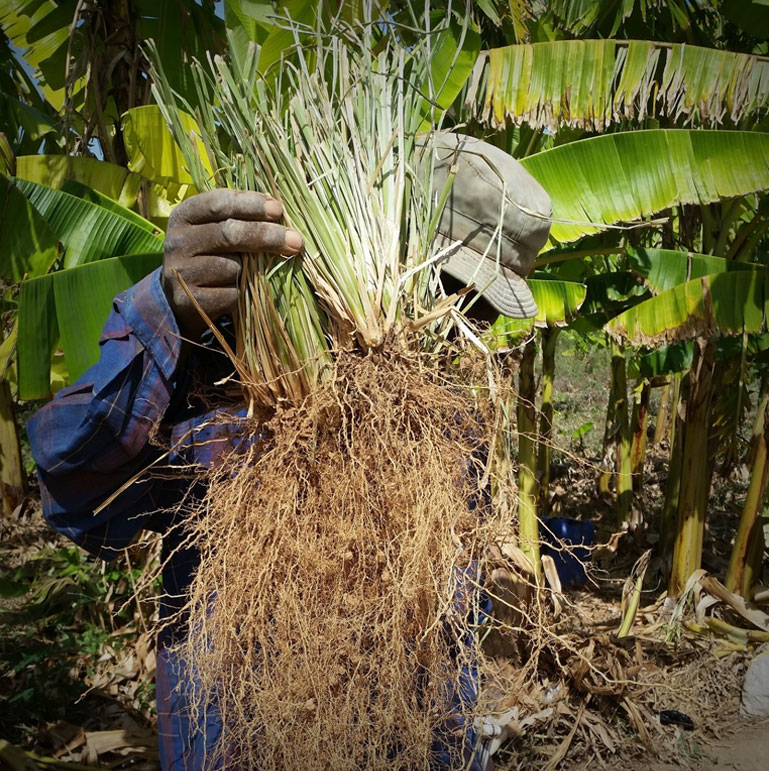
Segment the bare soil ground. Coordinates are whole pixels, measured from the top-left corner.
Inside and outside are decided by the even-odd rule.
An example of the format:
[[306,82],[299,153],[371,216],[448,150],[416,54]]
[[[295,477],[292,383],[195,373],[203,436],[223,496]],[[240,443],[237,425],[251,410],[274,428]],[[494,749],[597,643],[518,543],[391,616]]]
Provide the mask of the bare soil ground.
[[[700,771],[765,771],[769,762],[769,720],[752,720],[735,732],[725,736],[721,740],[703,748],[700,757],[692,757],[690,764],[682,766]],[[674,771],[682,767],[668,764],[652,763],[648,765],[638,765],[638,771]]]

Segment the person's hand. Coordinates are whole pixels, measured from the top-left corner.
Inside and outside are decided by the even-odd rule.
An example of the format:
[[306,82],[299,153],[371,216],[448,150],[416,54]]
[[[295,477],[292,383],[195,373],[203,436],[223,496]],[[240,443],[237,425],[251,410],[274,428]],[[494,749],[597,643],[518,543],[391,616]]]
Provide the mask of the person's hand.
[[297,254],[304,244],[300,234],[279,224],[283,211],[281,204],[270,196],[255,192],[226,189],[218,189],[196,195],[179,204],[171,213],[164,243],[164,254],[161,278],[162,285],[183,337],[197,340],[206,325],[178,279],[177,272],[201,307],[212,320],[235,310],[238,295],[237,282],[241,267],[241,254],[266,253],[289,256]]

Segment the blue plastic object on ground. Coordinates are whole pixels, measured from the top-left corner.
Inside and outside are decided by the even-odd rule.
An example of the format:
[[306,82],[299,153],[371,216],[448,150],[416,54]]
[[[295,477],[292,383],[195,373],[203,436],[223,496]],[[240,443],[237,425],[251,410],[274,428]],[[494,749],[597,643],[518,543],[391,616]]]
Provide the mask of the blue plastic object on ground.
[[587,582],[585,564],[591,561],[591,548],[594,543],[594,528],[592,522],[563,517],[551,517],[540,520],[541,553],[553,558],[562,586],[581,585]]

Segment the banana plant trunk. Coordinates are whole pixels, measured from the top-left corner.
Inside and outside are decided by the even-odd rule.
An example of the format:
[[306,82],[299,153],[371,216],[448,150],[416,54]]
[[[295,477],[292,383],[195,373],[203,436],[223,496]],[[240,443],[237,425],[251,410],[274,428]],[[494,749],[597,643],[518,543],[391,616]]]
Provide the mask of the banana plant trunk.
[[607,336],[607,343],[612,355],[611,361],[610,388],[606,413],[602,449],[602,468],[598,482],[598,491],[600,495],[607,496],[611,494],[615,475],[614,471],[617,461],[615,457],[618,407],[620,402],[617,383],[618,379],[615,367],[613,340]]
[[665,487],[665,501],[662,507],[662,517],[660,521],[660,536],[658,552],[662,566],[663,575],[668,579],[673,569],[673,546],[675,542],[676,526],[676,516],[678,512],[678,501],[681,495],[681,464],[683,460],[683,422],[680,418],[676,418],[677,427],[673,436],[673,445],[670,450],[670,458],[668,462],[668,478]]
[[634,388],[633,410],[631,424],[632,439],[631,452],[631,462],[632,484],[634,492],[639,492],[643,482],[643,475],[647,444],[648,411],[651,391],[651,383],[646,379],[641,379]]
[[[764,543],[763,525],[760,517],[769,471],[769,462],[767,462],[769,435],[769,420],[766,420],[766,411],[769,404],[769,394],[765,391],[759,405],[759,410],[763,417],[763,432],[756,438],[751,477],[726,576],[726,585],[729,590],[751,600],[753,587],[760,564]],[[758,554],[758,565],[756,566],[756,554]]]
[[672,553],[675,534],[676,518],[680,494],[683,440],[683,422],[678,414],[678,397],[679,389],[677,386],[674,390],[674,397],[672,405],[671,445],[668,466],[668,473],[665,491],[665,496],[660,524],[658,550],[664,576],[669,579],[672,568]]
[[654,434],[652,444],[655,445],[659,444],[665,436],[670,412],[669,408],[671,399],[671,392],[672,390],[670,380],[664,386],[660,395],[659,404],[656,420]]
[[518,447],[514,434],[516,422],[515,413],[517,405],[517,392],[515,388],[515,376],[520,366],[520,355],[512,352],[500,355],[500,371],[503,387],[501,391],[502,401],[500,405],[500,428],[495,434],[496,444],[494,450],[495,473],[491,475],[492,496],[500,516],[505,521],[512,523],[515,519],[518,502],[517,486],[511,483],[516,478]]
[[537,476],[539,487],[539,509],[541,514],[546,514],[549,506],[549,492],[554,409],[553,404],[553,392],[556,344],[560,331],[559,327],[549,327],[542,330],[542,399],[537,460]]
[[624,405],[625,417],[627,423],[627,397],[626,370],[623,356],[616,355],[624,349],[607,335],[607,343],[611,356],[609,400],[607,405],[603,440],[602,461],[602,469],[599,479],[598,486],[599,494],[608,495],[617,488],[616,479],[620,463],[619,456],[619,450],[621,442],[621,429],[623,422],[622,413]]
[[713,389],[713,377],[715,342],[700,339],[696,342],[694,359],[690,373],[690,382],[685,411],[682,441],[681,484],[679,495],[672,569],[669,583],[668,596],[674,599],[679,596],[691,574],[701,567],[702,549],[705,517],[708,495],[708,442],[710,407]]
[[531,340],[524,348],[519,373],[519,381],[517,413],[519,444],[518,503],[518,514],[520,547],[529,559],[539,579],[541,573],[537,508],[536,447],[536,412],[535,408],[536,386],[534,367],[536,352],[535,342]]
[[630,523],[633,495],[631,447],[632,437],[629,416],[629,405],[627,389],[627,371],[624,345],[612,340],[610,346],[611,355],[612,391],[614,402],[613,412],[615,423],[614,431],[616,468],[617,472],[616,481],[617,519],[619,524]]
[[23,466],[21,454],[19,437],[13,400],[9,382],[3,378],[0,382],[0,497],[2,501],[2,514],[7,517],[16,509],[26,493],[26,477]]
[[[737,441],[738,433],[736,428],[724,435],[716,423],[716,418],[714,414],[711,418],[711,424],[708,439],[708,490],[710,490],[713,477],[717,469],[716,461],[719,455],[723,456],[720,472],[724,477],[728,477],[731,469],[737,462]],[[732,362],[722,361],[715,362],[713,370],[713,382],[723,385],[732,382],[733,374],[729,372],[728,365]],[[739,414],[739,405],[735,410]]]
[[764,432],[766,413],[765,407],[769,397],[769,378],[764,378],[761,383],[760,390],[759,403],[757,407],[752,429],[751,440],[749,447],[744,460],[744,464],[749,468],[753,469],[756,454],[761,443]]

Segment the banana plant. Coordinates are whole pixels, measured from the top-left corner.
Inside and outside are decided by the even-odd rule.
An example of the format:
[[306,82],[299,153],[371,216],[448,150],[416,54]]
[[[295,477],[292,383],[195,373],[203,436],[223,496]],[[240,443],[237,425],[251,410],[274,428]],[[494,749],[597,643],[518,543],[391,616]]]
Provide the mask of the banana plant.
[[[586,288],[583,284],[539,277],[528,282],[538,307],[538,315],[531,319],[517,320],[500,317],[490,331],[495,347],[505,349],[522,347],[517,398],[510,392],[503,406],[503,424],[500,431],[496,458],[501,474],[510,473],[516,457],[518,466],[517,516],[519,545],[531,563],[536,576],[541,577],[539,542],[538,502],[544,496],[537,477],[538,459],[538,445],[536,411],[536,383],[534,375],[536,348],[534,329],[554,330],[568,323],[576,314],[585,297]],[[549,414],[548,439],[539,442],[540,453],[546,452],[548,468],[552,433],[552,370],[549,374],[551,385],[548,395],[550,401],[543,404],[543,414]],[[514,413],[517,421],[517,451],[512,430]]]
[[549,11],[557,22],[559,27],[574,34],[601,36],[613,36],[622,31],[629,37],[639,37],[632,34],[636,25],[640,23],[644,32],[650,27],[670,32],[683,31],[691,33],[691,29],[704,15],[700,7],[708,8],[709,4],[688,3],[683,0],[671,0],[661,3],[656,0],[552,0],[548,4]]
[[537,438],[535,476],[537,484],[536,490],[539,514],[546,514],[549,504],[551,460],[554,430],[554,386],[557,343],[561,331],[578,315],[587,295],[587,287],[584,283],[563,281],[553,276],[548,277],[543,273],[538,273],[539,278],[530,280],[537,288],[539,313],[535,320],[535,326],[538,330],[542,361],[541,388],[541,400]]
[[143,181],[141,176],[123,167],[93,158],[79,156],[38,154],[17,156],[15,164],[15,177],[54,189],[61,189],[69,182],[73,180],[104,195],[129,209],[135,205]]
[[[610,354],[610,385],[603,442],[602,470],[598,480],[598,491],[605,496],[612,495],[612,482],[616,499],[615,520],[622,527],[633,524],[633,486],[632,451],[633,431],[628,394],[628,351],[623,343],[606,338],[606,344]],[[588,272],[584,280],[588,288],[587,298],[583,308],[583,316],[576,324],[583,329],[601,330],[608,319],[639,302],[649,294],[630,271],[621,269],[625,267],[620,255],[612,259],[585,260],[582,268]]]
[[116,294],[134,284],[161,264],[162,254],[157,251],[149,253],[134,253],[118,257],[112,257],[66,269],[28,280],[22,286],[19,304],[17,351],[19,396],[23,399],[46,398],[50,393],[50,370],[52,354],[58,343],[63,352],[70,380],[75,380],[97,361],[99,353],[99,338]]
[[[663,521],[662,547],[673,546],[669,591],[675,597],[691,573],[699,567],[710,477],[712,467],[708,449],[709,431],[712,419],[713,384],[719,336],[755,334],[766,330],[766,307],[769,299],[765,268],[756,265],[739,263],[707,255],[661,250],[629,251],[630,260],[656,295],[615,317],[607,325],[610,334],[637,344],[660,345],[692,341],[691,367],[684,387],[686,420],[677,426],[670,461],[670,474]],[[742,584],[749,532],[755,523],[757,502],[763,495],[766,481],[760,453],[746,504],[742,537],[734,554],[730,574],[733,582]],[[674,509],[676,513],[675,527],[672,520]]]

